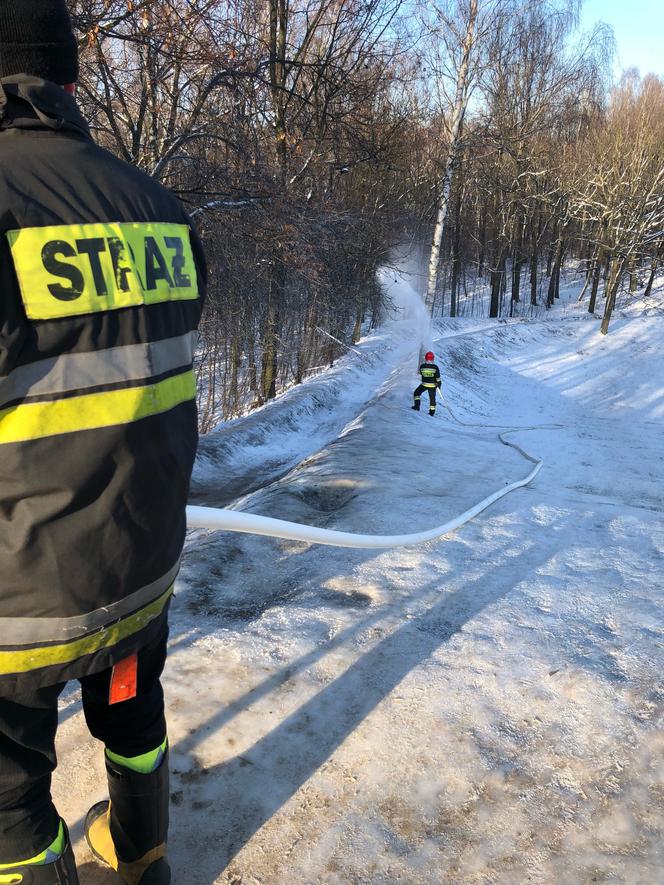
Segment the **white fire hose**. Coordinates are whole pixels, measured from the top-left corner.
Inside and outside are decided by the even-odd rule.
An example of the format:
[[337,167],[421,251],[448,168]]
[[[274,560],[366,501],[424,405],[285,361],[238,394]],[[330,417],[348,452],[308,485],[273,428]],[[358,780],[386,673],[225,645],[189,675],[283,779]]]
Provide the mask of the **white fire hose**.
[[[514,491],[529,484],[537,475],[543,465],[543,461],[531,455],[518,445],[504,438],[510,432],[558,427],[558,425],[542,425],[538,426],[512,428],[499,432],[499,439],[504,445],[514,448],[526,459],[535,465],[527,476],[496,491],[458,516],[443,524],[422,532],[398,535],[367,535],[324,529],[244,512],[198,506],[187,506],[187,528],[200,528],[215,531],[239,532],[339,547],[370,549],[377,549],[415,545],[447,535],[471,520],[501,498]],[[453,414],[445,403],[453,419],[463,425]],[[463,426],[487,427],[492,425],[464,425]]]

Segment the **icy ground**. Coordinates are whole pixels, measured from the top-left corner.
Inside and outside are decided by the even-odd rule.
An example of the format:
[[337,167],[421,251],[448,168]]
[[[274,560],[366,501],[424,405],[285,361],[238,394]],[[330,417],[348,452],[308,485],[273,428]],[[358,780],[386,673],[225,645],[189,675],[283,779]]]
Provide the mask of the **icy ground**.
[[[354,883],[663,883],[664,877],[664,379],[662,298],[645,318],[618,313],[607,338],[571,302],[545,322],[449,321],[435,333],[446,397],[458,418],[477,427],[460,427],[441,409],[434,419],[409,411],[422,323],[416,318],[404,321],[405,344],[394,329],[362,345],[371,364],[356,356],[268,407],[205,441],[196,477],[197,500],[214,504],[259,485],[253,477],[262,464],[262,486],[233,504],[241,509],[344,530],[382,534],[420,530],[443,522],[531,468],[516,452],[501,446],[491,425],[562,424],[559,430],[525,430],[512,438],[546,462],[532,486],[509,495],[451,537],[413,549],[362,552],[249,537],[192,532],[173,607],[171,652],[165,678],[172,750],[172,859],[175,885]],[[82,818],[89,804],[104,796],[102,752],[85,730],[77,692],[64,696],[54,795],[72,828],[83,885],[112,885],[115,875],[98,869],[81,840]]]

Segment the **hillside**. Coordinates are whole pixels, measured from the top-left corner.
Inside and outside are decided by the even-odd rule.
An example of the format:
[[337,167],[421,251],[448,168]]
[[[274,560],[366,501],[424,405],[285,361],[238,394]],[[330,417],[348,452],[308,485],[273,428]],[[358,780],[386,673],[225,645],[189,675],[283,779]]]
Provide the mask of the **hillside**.
[[[172,612],[171,652],[165,677],[172,749],[172,853],[175,882],[189,885],[347,883],[656,882],[664,865],[664,683],[664,528],[662,297],[655,295],[648,316],[617,312],[608,338],[575,307],[570,302],[548,318],[512,323],[449,319],[432,334],[448,403],[462,426],[441,408],[433,419],[409,410],[423,319],[417,312],[383,329],[332,370],[203,440],[195,481],[195,500],[342,530],[380,534],[416,531],[441,523],[530,469],[518,453],[499,444],[496,426],[529,427],[512,438],[545,462],[529,488],[512,493],[452,536],[417,547],[378,552],[337,549],[238,535],[191,534]],[[83,883],[110,883],[115,879],[95,866],[81,840],[81,821],[90,801],[104,797],[102,751],[86,732],[77,691],[72,688],[63,700],[55,799],[71,824]]]

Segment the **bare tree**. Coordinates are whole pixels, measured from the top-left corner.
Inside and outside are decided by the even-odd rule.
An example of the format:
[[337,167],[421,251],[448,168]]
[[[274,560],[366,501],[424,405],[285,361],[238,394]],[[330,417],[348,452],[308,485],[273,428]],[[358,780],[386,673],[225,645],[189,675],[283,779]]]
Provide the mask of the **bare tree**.
[[[447,131],[447,151],[440,178],[436,185],[437,212],[430,255],[427,285],[426,302],[433,311],[437,285],[441,246],[448,209],[453,175],[459,152],[463,120],[467,109],[471,86],[471,59],[475,43],[478,14],[478,0],[469,0],[457,12],[457,20],[444,14],[442,10],[434,5],[433,14],[436,19],[433,32],[445,45],[449,58],[448,63],[456,67],[454,97],[447,122],[444,111],[442,118]],[[439,81],[439,93],[444,94],[444,83]]]
[[[601,332],[607,334],[621,281],[628,270],[634,271],[654,250],[656,256],[664,237],[664,82],[651,75],[642,81],[631,71],[614,92],[606,117],[599,120],[579,147],[573,196],[573,209],[582,224],[582,235],[593,245],[596,256],[596,278],[599,282],[600,264],[609,267]],[[594,281],[591,302],[593,310],[598,286]]]

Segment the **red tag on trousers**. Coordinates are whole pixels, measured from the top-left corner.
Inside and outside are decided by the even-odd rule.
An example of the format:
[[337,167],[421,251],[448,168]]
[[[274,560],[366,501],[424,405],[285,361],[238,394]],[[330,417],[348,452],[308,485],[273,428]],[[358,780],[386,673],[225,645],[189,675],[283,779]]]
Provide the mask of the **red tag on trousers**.
[[116,664],[113,668],[110,684],[109,697],[109,705],[119,703],[136,697],[137,691],[137,653],[135,653]]

